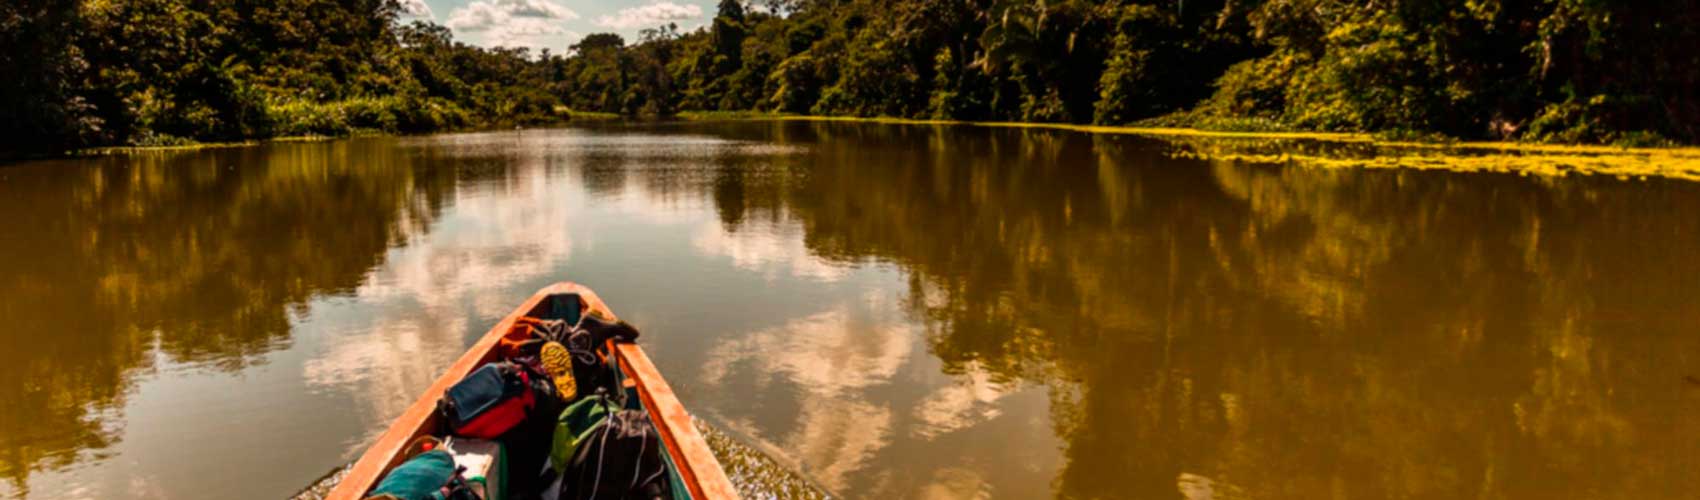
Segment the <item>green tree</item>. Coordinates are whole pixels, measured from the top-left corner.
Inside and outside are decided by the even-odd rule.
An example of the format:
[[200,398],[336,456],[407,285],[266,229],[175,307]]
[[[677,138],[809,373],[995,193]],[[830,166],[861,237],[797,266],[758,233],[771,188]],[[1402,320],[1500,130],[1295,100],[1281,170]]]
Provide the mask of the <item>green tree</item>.
[[537,59],[525,50],[476,48],[454,41],[446,28],[425,23],[399,25],[399,6],[393,0],[171,0],[47,1],[30,0],[0,5],[0,60],[20,75],[0,85],[0,110],[18,119],[5,121],[0,155],[22,152],[52,152],[80,146],[175,143],[193,140],[237,140],[287,134],[342,134],[357,129],[424,131],[478,124],[531,123],[552,119],[557,100],[545,90],[551,88],[548,57]]
[[744,43],[748,33],[743,5],[740,0],[721,0],[715,17],[708,33],[709,41],[707,50],[697,52],[691,78],[691,90],[685,98],[685,104],[695,109],[720,110],[723,103],[735,106],[741,104],[736,95],[727,100],[731,84],[729,77],[743,66]]

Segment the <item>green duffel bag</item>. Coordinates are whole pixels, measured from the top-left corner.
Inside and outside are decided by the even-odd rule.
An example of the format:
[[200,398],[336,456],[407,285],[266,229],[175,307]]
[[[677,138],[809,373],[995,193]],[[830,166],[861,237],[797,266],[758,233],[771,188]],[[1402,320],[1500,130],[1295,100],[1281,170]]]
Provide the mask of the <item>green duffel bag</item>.
[[553,438],[550,453],[551,462],[557,473],[564,472],[566,466],[581,442],[596,425],[606,419],[611,412],[619,409],[618,405],[601,394],[587,395],[571,405],[559,415]]

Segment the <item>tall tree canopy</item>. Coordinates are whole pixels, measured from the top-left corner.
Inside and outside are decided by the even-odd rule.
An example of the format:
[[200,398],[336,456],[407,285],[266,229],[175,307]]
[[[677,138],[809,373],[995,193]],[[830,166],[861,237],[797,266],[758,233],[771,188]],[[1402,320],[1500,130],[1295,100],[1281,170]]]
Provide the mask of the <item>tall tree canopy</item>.
[[0,61],[13,77],[0,82],[0,153],[114,144],[166,144],[187,140],[227,140],[293,134],[340,134],[362,129],[408,132],[472,125],[527,123],[551,119],[560,104],[575,110],[666,116],[681,110],[746,110],[854,116],[1189,126],[1237,130],[1385,131],[1406,134],[1579,143],[1655,144],[1700,142],[1700,0],[1653,2],[1578,0],[1435,2],[1408,0],[773,0],[721,0],[709,24],[683,34],[675,24],[649,29],[631,43],[616,34],[589,34],[564,55],[466,46],[439,25],[400,23],[395,0],[18,0],[0,6]]
[[22,0],[0,4],[0,66],[8,76],[0,81],[0,154],[53,152],[85,146],[170,144],[195,140],[236,140],[298,134],[342,134],[361,129],[401,132],[426,131],[468,125],[536,122],[551,118],[560,100],[550,89],[547,61],[521,49],[482,49],[455,42],[446,28],[426,23],[402,24],[395,0],[105,0],[99,1]]
[[[1214,128],[1405,132],[1463,137],[1636,144],[1700,141],[1700,1],[1622,2],[1563,0],[1465,2],[1302,0],[786,0],[755,4],[724,0],[709,26],[676,38],[641,42],[621,50],[641,52],[650,44],[668,44],[671,60],[624,58],[623,63],[659,65],[653,69],[609,68],[608,74],[622,73],[633,91],[695,110],[750,110],[841,115],[1120,124],[1139,123]],[[664,72],[676,83],[663,88],[636,83],[633,75]],[[574,99],[574,108],[628,111],[620,105]]]

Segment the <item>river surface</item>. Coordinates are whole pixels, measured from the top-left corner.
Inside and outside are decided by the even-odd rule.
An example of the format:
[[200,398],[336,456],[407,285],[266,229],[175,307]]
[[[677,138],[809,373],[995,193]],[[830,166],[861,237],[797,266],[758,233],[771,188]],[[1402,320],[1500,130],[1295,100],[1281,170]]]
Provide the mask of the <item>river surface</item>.
[[682,400],[705,423],[837,495],[853,498],[1678,498],[1700,489],[1700,182],[1433,171],[1306,168],[1198,159],[1159,139],[1047,130],[797,122],[626,125],[292,143],[23,163],[0,167],[0,497],[209,499],[288,496],[354,458],[478,336],[535,290],[559,279],[586,283],[644,332],[643,342]]

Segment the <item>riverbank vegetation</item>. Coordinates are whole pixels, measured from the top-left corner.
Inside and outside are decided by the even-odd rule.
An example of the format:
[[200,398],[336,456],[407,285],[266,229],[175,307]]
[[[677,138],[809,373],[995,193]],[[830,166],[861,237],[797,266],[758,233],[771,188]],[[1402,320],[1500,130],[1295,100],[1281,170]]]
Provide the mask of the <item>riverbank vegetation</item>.
[[1352,132],[1399,140],[1497,140],[1649,146],[1700,143],[1700,0],[1643,3],[1572,0],[1474,1],[1451,5],[1409,1],[1269,0],[807,0],[721,1],[710,24],[694,31],[668,25],[642,31],[633,41],[609,32],[582,37],[565,55],[466,45],[441,26],[407,20],[394,0],[20,0],[0,5],[0,62],[13,76],[0,83],[0,155],[100,146],[163,145],[301,135],[342,135],[361,131],[414,132],[559,120],[565,111],[633,116],[764,116],[769,114],[1174,127],[1250,132]]
[[547,89],[551,80],[539,58],[524,49],[483,49],[454,41],[447,28],[426,23],[403,24],[399,6],[391,0],[214,0],[190,2],[179,0],[22,0],[0,4],[0,65],[13,70],[0,84],[0,157],[8,153],[49,153],[92,146],[165,145],[303,135],[344,135],[359,131],[417,132],[465,127],[532,123],[560,119],[559,102]]
[[1241,131],[1368,131],[1393,140],[1482,139],[1634,145],[1700,142],[1700,2],[1482,1],[1445,5],[1428,2],[1344,2],[1336,0],[1110,0],[1012,1],[775,0],[756,5],[726,0],[707,29],[682,33],[672,26],[647,31],[631,46],[613,34],[590,35],[560,62],[562,96],[573,108],[630,114],[671,115],[681,111],[745,111],[979,121],[1056,122]]

